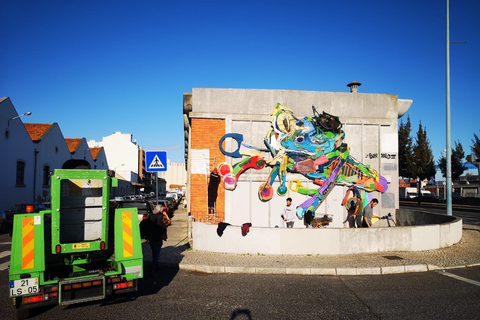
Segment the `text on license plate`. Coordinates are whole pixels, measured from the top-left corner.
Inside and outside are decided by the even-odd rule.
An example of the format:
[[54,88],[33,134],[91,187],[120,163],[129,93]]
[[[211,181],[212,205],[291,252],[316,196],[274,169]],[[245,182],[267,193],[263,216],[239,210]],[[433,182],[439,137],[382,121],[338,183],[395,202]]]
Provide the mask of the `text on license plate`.
[[10,296],[16,296],[29,294],[38,293],[39,292],[38,279],[39,278],[26,278],[28,279],[12,280],[10,282]]

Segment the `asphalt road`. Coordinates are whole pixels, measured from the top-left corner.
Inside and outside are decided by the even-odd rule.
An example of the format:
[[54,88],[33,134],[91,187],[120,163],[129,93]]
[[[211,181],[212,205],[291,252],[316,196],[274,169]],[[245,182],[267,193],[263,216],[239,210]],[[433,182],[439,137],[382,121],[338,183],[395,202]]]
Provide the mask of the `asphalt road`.
[[[74,305],[37,308],[32,310],[31,315],[32,319],[193,319],[412,319],[478,319],[480,304],[480,266],[476,267],[455,269],[440,271],[386,275],[342,276],[226,274],[208,274],[178,270],[173,268],[165,268],[159,277],[141,279],[139,286],[139,292],[105,302],[100,301]],[[0,319],[13,319],[14,313],[8,293],[8,267],[10,255],[10,237],[6,234],[1,234],[0,242]],[[454,215],[463,215],[475,223],[480,215],[454,211]]]
[[[345,276],[225,274],[212,274],[184,271],[172,268],[165,268],[157,278],[146,277],[140,281],[139,292],[105,302],[99,301],[68,306],[43,307],[32,310],[31,315],[33,319],[184,319],[397,319],[478,319],[480,304],[480,266],[471,268],[454,269],[445,271],[386,275]],[[14,313],[8,293],[8,269],[0,270],[0,319],[13,319]],[[0,238],[0,264],[8,262],[10,246],[10,237],[4,233]]]
[[[480,226],[480,208],[470,207],[471,208],[465,207],[459,210],[452,206],[452,215],[462,218],[463,224],[467,224]],[[423,203],[419,206],[414,202],[400,202],[400,208],[417,208],[420,210],[435,213],[446,214],[446,210],[445,206],[441,207],[436,206],[435,204],[431,205],[427,203]]]

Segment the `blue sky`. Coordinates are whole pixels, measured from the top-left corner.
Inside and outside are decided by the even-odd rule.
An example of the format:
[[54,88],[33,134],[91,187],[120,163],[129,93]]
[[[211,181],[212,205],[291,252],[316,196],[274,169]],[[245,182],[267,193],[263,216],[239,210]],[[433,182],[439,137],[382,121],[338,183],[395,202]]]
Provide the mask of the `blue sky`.
[[[435,158],[439,158],[445,146],[445,57],[446,1],[429,0],[423,1],[248,1],[105,1],[4,0],[0,5],[0,96],[10,97],[18,113],[33,112],[24,122],[45,123],[57,122],[66,138],[82,138],[100,140],[116,131],[133,134],[133,138],[146,150],[177,147],[182,148],[168,150],[170,161],[183,162],[183,94],[197,87],[214,88],[244,88],[347,92],[346,84],[353,80],[361,82],[360,92],[396,94],[402,99],[413,99],[413,104],[403,119],[410,115],[414,137],[421,122],[426,129]],[[459,140],[468,155],[474,133],[480,135],[480,110],[476,77],[480,74],[480,2],[476,0],[450,1],[450,40],[468,43],[451,45],[451,99],[452,145]]]

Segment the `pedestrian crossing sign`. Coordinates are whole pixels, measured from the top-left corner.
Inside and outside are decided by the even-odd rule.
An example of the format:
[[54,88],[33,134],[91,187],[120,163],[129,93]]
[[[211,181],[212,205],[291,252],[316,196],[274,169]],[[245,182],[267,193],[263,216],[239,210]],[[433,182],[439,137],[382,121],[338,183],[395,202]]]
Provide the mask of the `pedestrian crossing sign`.
[[158,172],[167,171],[167,152],[165,151],[146,151],[145,153],[146,167],[146,171],[149,172]]

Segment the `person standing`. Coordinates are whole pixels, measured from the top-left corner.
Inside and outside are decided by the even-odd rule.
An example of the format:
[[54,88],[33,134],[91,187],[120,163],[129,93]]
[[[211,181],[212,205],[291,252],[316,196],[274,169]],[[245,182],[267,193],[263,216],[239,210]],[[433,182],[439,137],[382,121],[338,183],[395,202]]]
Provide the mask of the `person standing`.
[[[362,201],[357,198],[359,197],[356,197],[356,198],[349,201],[349,205],[347,213],[347,217],[346,221],[348,222],[349,228],[355,228],[355,223],[357,215],[357,212],[360,211],[361,213],[361,208],[359,211],[359,207],[357,204]],[[360,218],[361,220],[361,216],[360,214]]]
[[291,198],[287,198],[286,203],[287,203],[285,207],[282,216],[281,214],[282,219],[286,222],[287,228],[293,228],[293,227],[295,220],[295,211],[292,205],[292,200]]
[[158,267],[158,261],[160,253],[161,248],[164,240],[167,240],[167,228],[171,223],[171,222],[164,210],[163,206],[159,205],[158,204],[152,214],[150,214],[148,218],[143,220],[140,224],[140,230],[142,238],[147,239],[149,245],[152,251],[152,267],[150,271],[150,276],[157,276],[156,272]]
[[360,228],[362,227],[363,209],[363,202],[360,195],[357,195],[356,199],[355,210],[354,212],[355,216],[355,220],[356,228]]
[[374,216],[379,218],[381,218],[373,214],[373,208],[378,204],[378,200],[375,198],[370,201],[370,202],[365,208],[363,214],[363,222],[362,226],[365,228],[371,228],[372,226],[372,217]]

